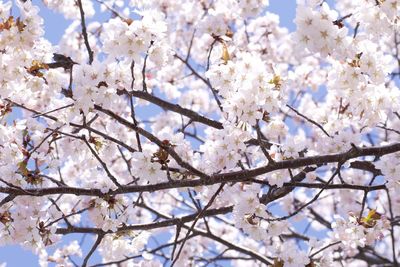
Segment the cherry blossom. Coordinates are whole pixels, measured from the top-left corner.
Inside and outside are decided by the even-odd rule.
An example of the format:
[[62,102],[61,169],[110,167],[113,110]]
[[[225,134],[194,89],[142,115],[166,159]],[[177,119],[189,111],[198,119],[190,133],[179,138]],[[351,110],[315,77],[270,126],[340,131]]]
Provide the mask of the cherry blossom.
[[[245,266],[399,266],[400,250],[400,166],[400,135],[399,92],[400,64],[399,3],[395,0],[339,0],[335,1],[297,0],[292,30],[282,23],[283,14],[274,14],[269,0],[207,0],[197,1],[45,0],[43,6],[31,1],[0,1],[0,246],[18,245],[36,254],[40,266],[204,266],[208,265]],[[59,41],[50,41],[44,32],[49,22],[41,8],[59,12],[68,23]]]

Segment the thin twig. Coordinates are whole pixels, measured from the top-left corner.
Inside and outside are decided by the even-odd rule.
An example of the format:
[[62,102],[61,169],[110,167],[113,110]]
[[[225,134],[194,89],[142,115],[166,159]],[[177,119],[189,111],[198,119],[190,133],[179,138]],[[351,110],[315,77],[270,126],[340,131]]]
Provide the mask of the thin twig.
[[81,138],[89,148],[92,153],[95,157],[100,163],[110,179],[117,187],[121,187],[121,183],[120,185],[116,178],[116,177],[112,175],[104,161],[99,157],[95,150],[94,150],[86,139],[86,137],[82,136],[82,138]]
[[85,16],[81,0],[77,0],[78,5],[80,13],[81,21],[82,33],[84,40],[85,45],[89,56],[89,64],[91,65],[93,61],[93,52],[91,48],[89,43],[88,36],[85,19]]
[[202,216],[207,209],[211,206],[218,195],[222,190],[225,184],[226,183],[222,183],[214,194],[209,201],[205,207],[199,212],[188,231],[185,238],[182,243],[176,257],[173,261],[171,267],[173,267],[176,263],[179,258],[184,246],[187,239],[193,230],[197,222]]
[[82,264],[82,267],[86,267],[89,259],[90,259],[91,256],[95,251],[98,246],[101,242],[104,236],[103,234],[98,234],[97,238],[91,249],[87,255],[86,256]]
[[296,113],[298,115],[306,120],[311,123],[315,125],[322,130],[325,134],[326,135],[329,137],[331,137],[323,127],[318,123],[302,114],[298,111],[289,105],[287,104],[286,106]]

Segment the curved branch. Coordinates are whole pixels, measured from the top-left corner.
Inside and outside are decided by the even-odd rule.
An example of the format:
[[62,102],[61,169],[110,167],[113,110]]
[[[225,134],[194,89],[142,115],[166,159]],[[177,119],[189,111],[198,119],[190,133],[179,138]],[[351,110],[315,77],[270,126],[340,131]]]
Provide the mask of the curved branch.
[[[119,227],[115,233],[131,230],[148,230],[177,225],[180,225],[184,223],[190,222],[194,220],[198,217],[200,218],[212,216],[229,213],[233,210],[233,206],[229,206],[225,207],[206,210],[202,214],[199,212],[189,215],[181,217],[175,218],[169,218],[165,220],[157,222],[143,224],[127,225]],[[66,228],[58,228],[56,232],[58,234],[64,234],[62,235],[77,233],[105,234],[109,234],[114,233],[110,231],[104,232],[101,228],[81,227],[70,227]]]
[[197,113],[189,109],[184,108],[177,104],[173,104],[155,96],[143,91],[133,91],[121,90],[119,92],[145,100],[165,109],[181,114],[189,118],[195,122],[199,122],[208,126],[218,129],[223,129],[223,125],[219,122],[208,118]]
[[105,235],[99,234],[96,240],[91,249],[85,258],[82,264],[82,267],[86,267],[89,259],[90,259],[91,256],[95,251],[98,246],[101,242],[104,236]]
[[110,110],[103,108],[98,105],[94,105],[95,109],[109,116],[117,121],[123,125],[137,132],[141,135],[145,137],[149,140],[165,150],[171,155],[180,166],[186,169],[194,174],[202,178],[208,178],[208,175],[198,170],[188,163],[183,160],[173,149],[172,147],[168,147],[163,145],[162,141],[155,136],[149,132],[137,126],[123,118],[119,116]]
[[91,65],[93,61],[93,52],[91,48],[89,43],[87,31],[86,27],[85,16],[81,0],[77,0],[78,5],[80,13],[81,21],[82,33],[84,40],[85,45],[88,53],[89,59],[89,64]]

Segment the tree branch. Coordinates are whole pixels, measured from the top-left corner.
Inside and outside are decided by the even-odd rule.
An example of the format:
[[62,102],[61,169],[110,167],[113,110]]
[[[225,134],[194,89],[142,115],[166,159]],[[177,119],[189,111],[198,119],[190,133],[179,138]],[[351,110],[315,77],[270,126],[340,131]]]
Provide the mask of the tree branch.
[[86,27],[85,16],[81,0],[77,0],[78,5],[80,13],[81,21],[82,33],[84,40],[85,45],[88,53],[89,59],[89,64],[91,65],[93,61],[93,52],[91,48],[89,43],[87,31]]

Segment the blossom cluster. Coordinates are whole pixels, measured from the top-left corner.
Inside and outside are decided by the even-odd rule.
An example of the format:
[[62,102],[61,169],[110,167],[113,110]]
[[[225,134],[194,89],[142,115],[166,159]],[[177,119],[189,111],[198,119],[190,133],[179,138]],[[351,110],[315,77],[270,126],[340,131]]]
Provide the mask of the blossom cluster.
[[[400,203],[399,89],[400,67],[399,3],[395,0],[338,0],[334,3],[320,0],[298,0],[294,21],[295,32],[283,27],[278,15],[272,13],[268,0],[203,0],[199,1],[137,0],[72,1],[44,0],[44,7],[58,12],[71,22],[58,42],[48,40],[44,30],[47,22],[34,2],[18,0],[13,3],[0,1],[0,246],[19,245],[37,254],[40,266],[87,266],[100,259],[99,265],[143,266],[201,266],[225,261],[232,266],[366,266],[370,260],[380,266],[397,266],[400,253],[399,225]],[[81,243],[63,236],[89,235]]]

